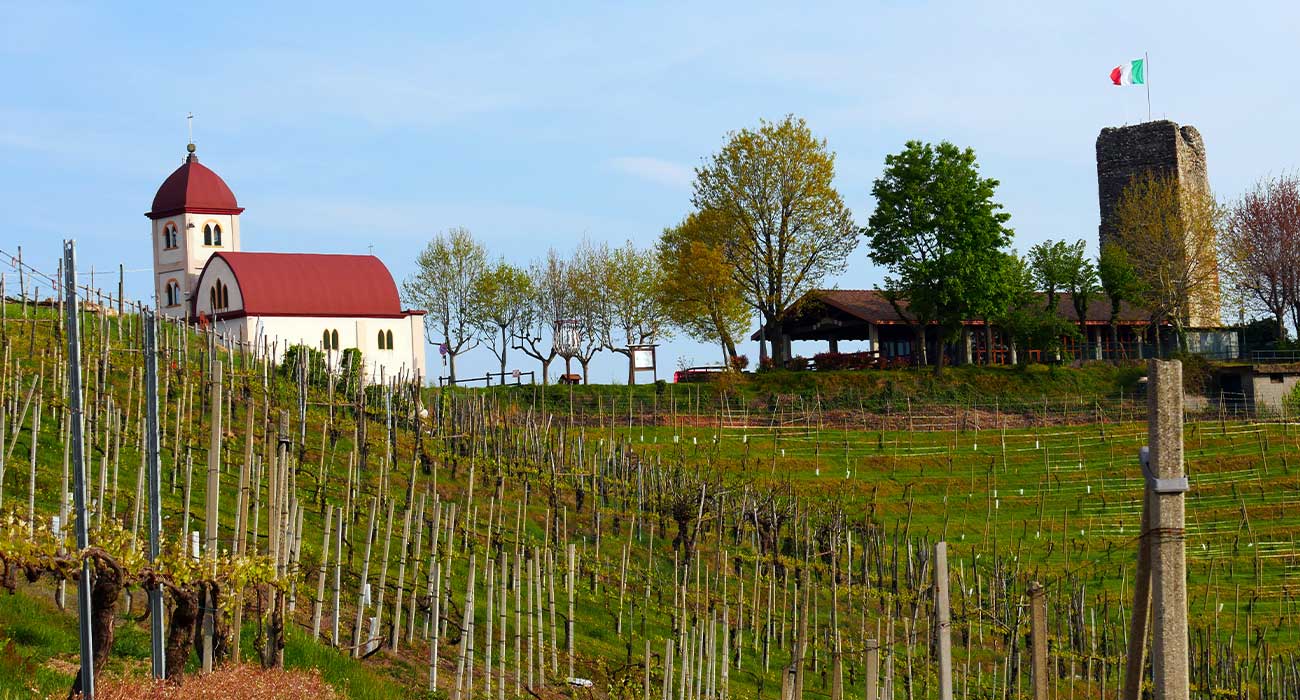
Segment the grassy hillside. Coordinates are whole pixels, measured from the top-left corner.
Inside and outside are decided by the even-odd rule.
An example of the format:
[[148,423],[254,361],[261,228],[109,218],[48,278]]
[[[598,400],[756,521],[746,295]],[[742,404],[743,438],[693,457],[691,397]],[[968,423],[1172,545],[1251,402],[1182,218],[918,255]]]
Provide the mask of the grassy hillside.
[[[294,616],[285,653],[286,667],[319,667],[325,680],[351,698],[419,697],[428,688],[427,575],[435,552],[439,575],[439,694],[453,696],[458,675],[476,698],[486,695],[486,628],[501,631],[501,597],[506,603],[504,646],[493,644],[493,690],[515,698],[532,659],[534,693],[547,698],[586,692],[568,684],[569,581],[573,581],[573,675],[594,680],[595,695],[632,698],[642,694],[648,644],[650,692],[659,693],[670,669],[674,698],[697,682],[742,698],[778,697],[782,670],[802,652],[805,696],[828,696],[838,668],[854,696],[861,691],[869,638],[880,639],[897,698],[932,694],[933,544],[947,540],[957,672],[976,697],[1028,682],[1015,668],[1026,624],[1022,602],[1031,579],[1047,584],[1061,697],[1072,686],[1084,697],[1117,683],[1138,532],[1140,481],[1134,457],[1146,434],[1132,414],[1100,409],[1101,399],[1130,391],[1138,369],[1092,366],[1077,370],[953,368],[939,381],[927,372],[762,375],[743,385],[513,388],[424,392],[425,421],[397,394],[390,442],[384,392],[370,390],[361,434],[353,388],[309,377],[305,431],[298,421],[297,389],[290,375],[218,349],[225,366],[219,514],[222,544],[235,540],[234,507],[246,449],[251,445],[253,496],[261,506],[249,546],[266,553],[271,512],[264,466],[273,463],[281,411],[287,413],[289,465],[303,519]],[[1200,667],[1200,690],[1259,684],[1259,663],[1296,650],[1295,601],[1288,584],[1300,561],[1292,534],[1300,523],[1300,433],[1287,423],[1195,422],[1188,428],[1188,548],[1193,647],[1221,661]],[[87,317],[86,345],[88,465],[103,516],[134,530],[140,464],[138,322]],[[33,322],[9,321],[5,335],[4,397],[13,448],[3,479],[3,510],[26,516],[31,412],[16,434],[12,431],[36,375],[42,411],[36,454],[35,512],[43,523],[57,513],[63,458],[54,319],[48,308]],[[162,385],[164,533],[175,542],[184,528],[186,481],[190,480],[190,530],[202,529],[209,436],[206,341],[170,329]],[[49,578],[0,598],[0,680],[0,689],[61,693],[77,660],[72,616],[52,608]],[[345,509],[339,641],[330,640],[332,591],[327,582],[321,643],[309,639],[327,507]],[[367,581],[374,591],[365,615],[377,615],[382,590],[385,631],[400,589],[404,613],[398,649],[348,659],[360,590]],[[131,617],[123,609],[109,672],[143,674],[149,649],[137,591]],[[249,607],[241,641],[251,659],[257,609]],[[415,638],[405,641],[414,599]],[[110,421],[107,397],[124,413]]]

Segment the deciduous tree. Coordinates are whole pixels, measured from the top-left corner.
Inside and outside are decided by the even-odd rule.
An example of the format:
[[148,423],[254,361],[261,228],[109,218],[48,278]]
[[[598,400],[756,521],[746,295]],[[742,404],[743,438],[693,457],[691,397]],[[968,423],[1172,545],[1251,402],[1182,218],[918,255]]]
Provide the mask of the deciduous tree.
[[449,367],[448,376],[450,381],[455,382],[455,361],[457,356],[479,344],[477,330],[481,309],[477,289],[478,280],[486,268],[486,250],[465,227],[456,227],[434,237],[416,259],[417,270],[401,284],[403,296],[407,302],[426,310],[425,329],[429,341],[446,344]]
[[613,353],[624,355],[628,360],[628,384],[635,384],[635,367],[632,346],[653,343],[660,335],[667,320],[665,308],[661,303],[657,291],[661,286],[662,271],[654,251],[639,249],[629,240],[624,246],[610,250],[604,261],[601,288],[604,293],[607,310],[602,316],[603,322],[600,328],[602,345]]
[[549,365],[559,353],[559,342],[562,321],[571,317],[573,303],[568,275],[568,263],[553,249],[549,249],[544,260],[532,262],[528,271],[530,295],[526,304],[522,307],[519,320],[518,349],[541,364],[543,386],[548,383]]
[[478,278],[476,293],[482,307],[476,321],[480,336],[499,361],[500,373],[506,372],[508,352],[520,330],[520,320],[525,314],[534,293],[527,272],[502,260],[498,260]]
[[[793,301],[827,277],[843,271],[847,256],[858,244],[851,214],[833,185],[835,157],[824,141],[816,138],[803,120],[790,115],[777,122],[762,121],[757,130],[744,129],[731,134],[721,150],[696,169],[693,203],[699,210],[713,210],[731,219],[723,249],[746,302],[759,312],[765,328],[771,328]],[[788,358],[785,338],[772,338],[772,358],[779,367]]]
[[[998,181],[980,176],[974,152],[944,141],[936,146],[911,140],[900,153],[887,156],[885,173],[875,181],[872,191],[877,203],[866,230],[873,262],[886,267],[885,293],[897,312],[923,330],[932,321],[939,325],[941,342],[957,341],[965,319],[998,315],[988,308],[989,300],[997,298],[999,290],[998,273],[1014,232],[1006,224],[1010,217],[993,198]],[[938,372],[944,363],[942,350],[935,365]]]
[[664,230],[656,248],[658,263],[662,271],[657,292],[659,302],[671,323],[696,341],[718,344],[722,350],[724,364],[728,366],[737,355],[736,339],[745,333],[751,318],[723,246],[729,234],[727,217],[711,209],[692,213],[679,225]]
[[603,242],[597,243],[584,239],[573,253],[567,265],[566,282],[569,288],[572,312],[571,319],[575,326],[575,332],[569,347],[560,349],[560,355],[566,359],[566,367],[570,359],[577,359],[581,365],[584,385],[589,382],[589,365],[596,354],[605,348],[605,331],[614,325],[614,307],[609,297],[609,271],[612,267],[609,245]]
[[1125,248],[1136,273],[1143,283],[1140,304],[1149,311],[1159,339],[1159,323],[1165,321],[1173,324],[1180,346],[1185,349],[1187,326],[1193,323],[1218,323],[1219,303],[1217,251],[1219,233],[1224,219],[1223,210],[1211,193],[1196,187],[1182,186],[1176,177],[1151,173],[1133,179],[1120,196],[1115,209],[1116,241]]
[[1220,255],[1224,274],[1238,301],[1249,310],[1264,312],[1272,316],[1278,338],[1286,338],[1286,316],[1290,313],[1300,334],[1300,182],[1295,175],[1286,175],[1270,180],[1261,180],[1232,205],[1222,239]]
[[1102,293],[1108,298],[1110,305],[1109,326],[1112,346],[1118,345],[1118,328],[1117,321],[1123,303],[1138,303],[1142,295],[1142,283],[1132,265],[1124,248],[1117,243],[1112,242],[1103,245],[1097,264],[1097,273]]

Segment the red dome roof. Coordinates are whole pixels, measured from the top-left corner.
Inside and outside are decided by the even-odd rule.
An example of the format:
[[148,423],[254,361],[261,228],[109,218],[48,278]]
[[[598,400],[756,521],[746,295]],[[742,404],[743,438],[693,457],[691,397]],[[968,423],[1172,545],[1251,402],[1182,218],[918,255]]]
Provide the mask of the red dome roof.
[[244,210],[238,206],[235,196],[220,176],[199,162],[197,156],[191,153],[182,165],[166,178],[155,195],[150,212],[145,215],[153,220],[185,212],[215,214],[239,214]]
[[408,315],[402,311],[397,288],[387,268],[376,256],[363,255],[261,253],[224,251],[212,254],[196,287],[202,288],[203,277],[216,259],[223,260],[235,276],[243,303],[242,313],[249,316],[400,317]]

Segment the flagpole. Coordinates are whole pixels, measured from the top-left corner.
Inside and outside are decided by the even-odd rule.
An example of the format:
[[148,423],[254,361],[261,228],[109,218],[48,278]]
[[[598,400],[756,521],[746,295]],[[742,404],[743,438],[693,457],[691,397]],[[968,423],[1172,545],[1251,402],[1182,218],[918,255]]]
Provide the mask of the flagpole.
[[1148,107],[1148,121],[1150,122],[1152,118],[1151,113],[1150,90],[1149,86],[1150,82],[1149,67],[1149,56],[1147,52],[1144,52],[1143,81],[1146,87]]

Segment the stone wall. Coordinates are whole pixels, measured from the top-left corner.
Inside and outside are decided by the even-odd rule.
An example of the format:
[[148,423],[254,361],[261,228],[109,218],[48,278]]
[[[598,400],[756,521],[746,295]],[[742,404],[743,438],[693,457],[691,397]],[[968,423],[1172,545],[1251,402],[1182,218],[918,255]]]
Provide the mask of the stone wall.
[[[1175,174],[1181,186],[1209,192],[1205,147],[1199,132],[1191,125],[1182,125],[1166,119],[1129,126],[1103,128],[1096,141],[1096,151],[1100,215],[1099,246],[1104,246],[1113,234],[1115,209],[1124,190],[1133,178],[1152,173],[1164,176]],[[1206,294],[1204,299],[1192,300],[1188,322],[1191,326],[1212,327],[1219,325],[1219,292],[1216,278],[1213,291]]]
[[1180,126],[1173,121],[1163,120],[1129,126],[1103,128],[1097,139],[1096,148],[1100,213],[1099,239],[1104,245],[1113,229],[1113,214],[1121,194],[1131,179],[1149,172],[1164,175],[1176,173],[1181,184],[1208,190],[1208,181],[1204,143],[1198,131],[1190,125]]

